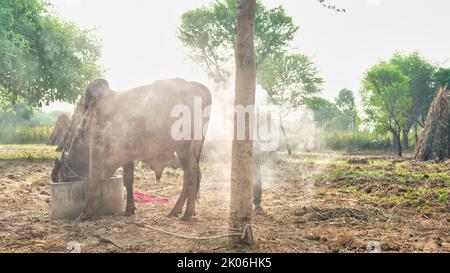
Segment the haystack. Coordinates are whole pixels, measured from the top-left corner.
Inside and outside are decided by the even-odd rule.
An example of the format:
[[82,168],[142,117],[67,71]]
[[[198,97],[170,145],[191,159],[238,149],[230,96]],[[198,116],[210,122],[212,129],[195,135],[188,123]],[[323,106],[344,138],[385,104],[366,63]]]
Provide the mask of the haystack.
[[48,145],[55,146],[60,145],[63,141],[65,135],[70,125],[70,118],[66,114],[62,114],[57,120],[54,127],[52,134],[47,144]]
[[72,141],[76,134],[79,128],[83,118],[84,104],[84,96],[82,96],[76,107],[75,111],[70,122],[68,129],[65,133],[63,140],[58,146],[57,151],[64,151],[62,150],[68,151],[72,142]]
[[422,161],[427,161],[431,160],[438,161],[442,161],[450,158],[450,91],[446,88],[441,88],[438,92],[431,106],[425,125],[422,137],[419,142],[414,153],[414,159]]

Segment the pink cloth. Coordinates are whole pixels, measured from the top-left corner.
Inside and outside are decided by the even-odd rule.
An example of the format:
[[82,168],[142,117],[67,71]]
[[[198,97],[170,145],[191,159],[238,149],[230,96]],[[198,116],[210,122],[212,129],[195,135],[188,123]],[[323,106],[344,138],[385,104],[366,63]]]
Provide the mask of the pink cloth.
[[159,204],[164,205],[169,203],[169,199],[157,196],[151,194],[147,194],[136,192],[133,193],[136,204],[137,203],[143,204],[146,203],[150,203],[155,202]]

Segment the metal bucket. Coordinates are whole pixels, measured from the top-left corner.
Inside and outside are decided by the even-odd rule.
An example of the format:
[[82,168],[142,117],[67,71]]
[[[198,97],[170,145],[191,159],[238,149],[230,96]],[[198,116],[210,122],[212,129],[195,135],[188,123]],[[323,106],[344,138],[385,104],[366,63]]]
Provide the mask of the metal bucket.
[[[52,219],[76,219],[80,214],[86,203],[86,191],[87,185],[86,181],[80,181],[76,182],[51,183],[51,204],[52,210],[51,215]],[[123,214],[125,210],[124,189],[122,177],[112,177],[114,178],[98,182],[96,193],[95,214],[98,215],[116,215]]]

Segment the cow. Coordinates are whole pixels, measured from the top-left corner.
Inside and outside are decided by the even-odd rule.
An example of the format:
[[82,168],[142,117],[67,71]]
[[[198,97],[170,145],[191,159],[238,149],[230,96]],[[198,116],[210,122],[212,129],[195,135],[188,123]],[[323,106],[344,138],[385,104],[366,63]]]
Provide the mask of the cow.
[[[183,185],[181,193],[175,205],[168,216],[176,217],[180,215],[186,202],[186,208],[182,219],[187,220],[195,215],[195,205],[199,189],[201,176],[199,162],[206,134],[212,100],[210,91],[203,85],[199,83],[176,78],[157,81],[152,84],[121,92],[111,90],[107,81],[102,79],[95,80],[87,86],[84,97],[82,122],[70,146],[68,153],[55,161],[55,165],[51,175],[54,182],[87,179],[87,200],[79,219],[83,220],[91,218],[94,213],[95,195],[98,182],[110,178],[118,168],[123,167],[123,181],[127,192],[126,215],[133,215],[136,209],[133,196],[134,166],[135,161],[147,161],[155,172],[158,182],[165,167],[175,152],[183,172]],[[173,110],[177,106],[185,106],[191,111],[191,137],[177,138],[172,137],[173,126],[180,117],[174,117]],[[194,126],[195,122],[200,122],[202,130],[200,138],[194,136]],[[201,113],[200,117],[193,115],[195,101],[200,101]]]

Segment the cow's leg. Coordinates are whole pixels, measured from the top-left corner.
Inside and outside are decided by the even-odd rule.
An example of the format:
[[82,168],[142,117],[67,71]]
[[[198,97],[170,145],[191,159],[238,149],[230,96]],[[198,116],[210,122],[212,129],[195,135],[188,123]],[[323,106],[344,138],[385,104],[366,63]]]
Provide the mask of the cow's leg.
[[90,145],[89,154],[89,174],[87,180],[86,199],[86,203],[78,219],[79,220],[86,220],[92,218],[95,213],[95,206],[97,186],[101,179],[107,176],[101,176],[107,172],[107,168],[104,163],[104,159],[107,158],[103,147],[100,143],[96,141],[100,137],[96,136],[90,140],[89,147]]
[[183,186],[182,191],[175,205],[171,211],[168,216],[171,217],[178,217],[178,215],[182,214],[182,210],[185,202],[187,198],[187,187],[185,182],[183,182]]
[[100,166],[96,165],[95,168],[90,168],[89,175],[87,180],[86,197],[86,201],[85,206],[82,211],[79,217],[78,216],[78,220],[82,221],[87,220],[93,217],[95,213],[95,206],[97,186],[101,179]]
[[187,198],[187,205],[185,213],[183,216],[183,219],[188,219],[195,215],[195,206],[197,191],[197,180],[199,173],[199,167],[196,160],[191,148],[191,143],[181,146],[177,151],[177,155],[184,173],[183,178],[183,188],[179,198],[172,211],[168,216],[176,216],[181,214],[184,204]]
[[185,212],[182,218],[184,220],[189,220],[193,216],[195,216],[195,206],[197,199],[197,183],[199,176],[200,172],[198,163],[193,154],[194,153],[189,153],[189,156],[186,158],[185,167],[183,167],[184,175],[188,181],[187,182],[188,187],[187,190],[187,203]]
[[134,162],[132,161],[123,166],[123,180],[127,193],[127,197],[126,210],[125,215],[131,215],[135,214],[136,209],[134,199],[133,193],[134,173]]
[[[185,176],[183,176],[183,183],[182,190],[178,199],[168,216],[171,217],[177,217],[182,214],[182,210],[185,202],[187,198],[187,187],[188,189],[187,181],[185,178]],[[180,151],[176,151],[177,155],[177,158],[181,166],[181,160],[179,155],[180,153]]]

